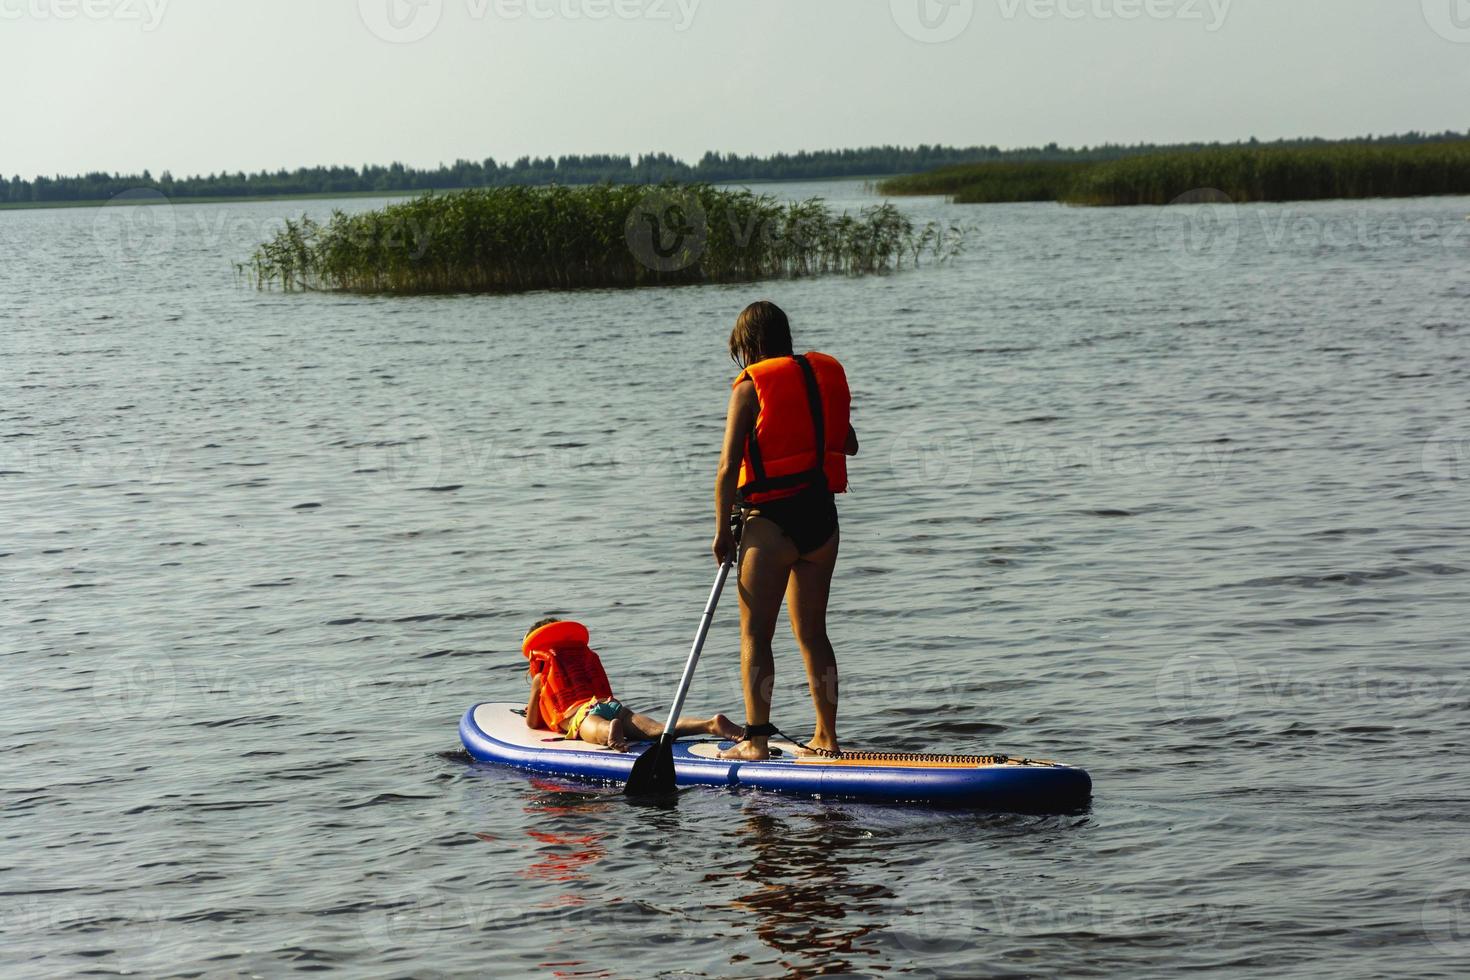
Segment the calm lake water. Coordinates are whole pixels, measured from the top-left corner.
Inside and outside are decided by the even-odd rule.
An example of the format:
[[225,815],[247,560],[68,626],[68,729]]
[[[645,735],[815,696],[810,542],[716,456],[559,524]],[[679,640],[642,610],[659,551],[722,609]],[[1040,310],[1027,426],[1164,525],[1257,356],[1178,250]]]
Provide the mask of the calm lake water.
[[[891,275],[707,288],[403,299],[257,293],[231,269],[286,216],[380,202],[287,202],[0,213],[0,477],[3,661],[0,965],[6,975],[271,976],[336,968],[352,976],[662,977],[885,976],[1463,976],[1470,972],[1470,689],[1465,640],[1470,530],[1470,198],[1130,210],[960,206],[919,198],[904,210],[966,225],[964,256]],[[1089,768],[1097,796],[1086,814],[1023,818],[694,790],[668,810],[630,804],[615,791],[469,765],[457,750],[456,721],[471,702],[524,697],[519,637],[546,612],[587,621],[621,696],[646,711],[667,705],[712,577],[710,492],[731,368],[723,346],[737,311],[764,296],[789,309],[799,345],[832,352],[848,365],[859,437],[832,611],[848,746],[1043,755]],[[696,681],[690,709],[739,711],[736,609],[723,605]],[[800,657],[779,632],[777,720],[790,731],[811,730]],[[858,183],[762,187],[854,207],[872,201]]]

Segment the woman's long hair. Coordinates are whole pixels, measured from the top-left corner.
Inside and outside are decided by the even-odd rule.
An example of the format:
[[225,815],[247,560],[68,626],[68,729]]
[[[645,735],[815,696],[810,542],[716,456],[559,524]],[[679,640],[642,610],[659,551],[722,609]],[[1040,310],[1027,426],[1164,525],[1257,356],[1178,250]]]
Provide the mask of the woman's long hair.
[[742,370],[765,358],[791,355],[793,351],[789,321],[786,314],[772,302],[763,300],[751,304],[740,313],[729,339],[730,357]]

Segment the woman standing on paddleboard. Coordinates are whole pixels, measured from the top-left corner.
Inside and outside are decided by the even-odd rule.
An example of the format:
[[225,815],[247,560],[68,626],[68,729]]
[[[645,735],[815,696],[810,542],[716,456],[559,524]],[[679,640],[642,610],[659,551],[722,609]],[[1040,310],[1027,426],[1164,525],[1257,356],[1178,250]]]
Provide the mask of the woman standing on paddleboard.
[[794,355],[787,315],[773,303],[762,301],[749,306],[740,314],[729,341],[730,356],[742,370],[733,385],[716,488],[716,533],[712,551],[722,563],[735,547],[728,520],[737,506],[745,517],[740,553],[739,586],[742,640],[742,675],[747,716],[746,739],[725,752],[724,757],[751,760],[767,759],[774,670],[772,639],[783,595],[795,637],[804,658],[817,721],[811,748],[826,755],[840,752],[837,734],[838,676],[835,655],[826,630],[826,609],[840,540],[834,494],[847,491],[846,457],[857,454],[858,442],[849,420],[850,395],[843,367],[835,358],[816,352]]

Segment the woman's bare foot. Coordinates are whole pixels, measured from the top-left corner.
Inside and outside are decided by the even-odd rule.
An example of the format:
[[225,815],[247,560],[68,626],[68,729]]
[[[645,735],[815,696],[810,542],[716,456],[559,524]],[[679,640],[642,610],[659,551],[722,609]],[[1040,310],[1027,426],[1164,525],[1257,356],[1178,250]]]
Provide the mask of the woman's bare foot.
[[836,758],[841,756],[841,751],[836,743],[826,744],[818,744],[814,743],[810,744],[810,748],[798,747],[796,753],[798,757],[809,758],[813,757],[826,758]]
[[618,718],[610,721],[608,731],[608,746],[618,752],[626,752],[628,748],[628,741],[622,720]]
[[719,758],[723,760],[738,761],[763,761],[769,758],[769,750],[764,739],[760,739],[758,745],[756,740],[743,741],[720,753]]
[[716,714],[710,721],[710,733],[724,739],[733,741],[741,738],[743,734],[743,729],[734,723],[726,716],[722,714]]

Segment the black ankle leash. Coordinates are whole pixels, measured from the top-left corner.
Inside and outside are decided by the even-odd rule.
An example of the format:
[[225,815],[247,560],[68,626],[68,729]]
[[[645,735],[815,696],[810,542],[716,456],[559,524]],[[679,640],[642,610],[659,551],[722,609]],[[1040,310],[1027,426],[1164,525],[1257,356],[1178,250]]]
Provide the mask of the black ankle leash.
[[801,748],[827,758],[841,758],[843,753],[818,748],[784,733],[775,725],[770,723],[754,724],[746,723],[741,738],[737,740],[735,744],[746,741],[754,737],[764,737],[777,736]]

